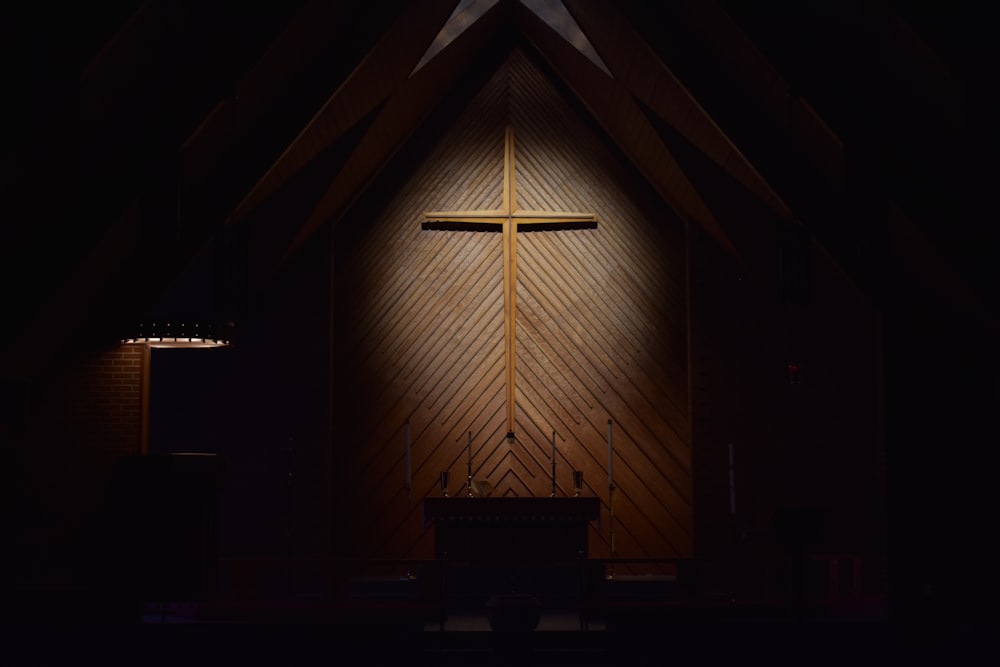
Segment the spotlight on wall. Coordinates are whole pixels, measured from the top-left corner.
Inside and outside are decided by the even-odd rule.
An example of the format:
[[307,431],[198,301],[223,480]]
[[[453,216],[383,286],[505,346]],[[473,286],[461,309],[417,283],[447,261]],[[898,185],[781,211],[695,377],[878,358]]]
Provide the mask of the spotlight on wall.
[[232,323],[219,324],[198,322],[164,323],[151,322],[139,325],[134,336],[122,339],[122,344],[143,344],[153,348],[205,348],[228,347],[231,343]]

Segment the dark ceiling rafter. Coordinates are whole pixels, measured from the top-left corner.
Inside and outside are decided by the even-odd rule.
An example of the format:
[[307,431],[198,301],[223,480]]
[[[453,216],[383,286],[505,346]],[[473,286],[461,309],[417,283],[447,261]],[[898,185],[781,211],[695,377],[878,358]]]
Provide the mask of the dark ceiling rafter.
[[[448,70],[450,84],[461,70],[460,63],[468,62],[495,31],[509,29],[523,33],[558,71],[564,71],[570,85],[645,176],[684,218],[702,226],[732,255],[738,258],[740,254],[693,185],[659,139],[623,84],[610,79],[594,64],[532,13],[517,3],[498,3],[424,68],[433,71]],[[393,94],[352,157],[334,178],[326,194],[306,221],[279,264],[284,264],[297,249],[323,225],[339,216],[389,157],[446,90],[438,75],[431,77],[421,69]],[[642,135],[635,134],[636,127],[646,127]],[[386,142],[385,136],[395,137],[392,142]]]
[[[288,22],[260,58],[256,60],[234,84],[232,95],[224,97],[182,144],[181,189],[189,214],[186,223],[203,244],[190,260],[197,263],[201,255],[212,253],[218,263],[231,264],[232,250],[241,246],[240,236],[225,229],[233,222],[233,211],[261,185],[269,168],[280,158],[325,101],[347,79],[382,36],[383,22],[402,10],[406,0],[389,1],[375,8],[360,9],[361,3],[332,3],[310,0]],[[313,163],[330,164],[329,153],[342,153],[346,135],[357,132],[352,128],[350,133],[340,133],[321,149],[325,157],[301,164],[295,171],[297,180],[315,180]],[[258,205],[245,207],[244,215],[253,217],[261,201],[270,201],[289,184],[291,177],[273,183],[269,196],[257,198]],[[221,301],[230,303],[234,293],[232,286],[223,286]],[[229,275],[243,270],[230,266]],[[229,251],[219,251],[219,246],[227,246]]]
[[[778,211],[784,203],[832,256],[877,291],[880,280],[893,279],[895,288],[919,300],[920,290],[889,274],[902,265],[932,283],[947,273],[954,302],[973,303],[997,322],[996,268],[989,255],[996,228],[981,225],[990,183],[971,158],[992,155],[996,139],[984,86],[992,45],[958,45],[960,57],[935,58],[937,41],[926,39],[889,2],[800,5],[798,29],[780,29],[724,0],[614,1],[566,0],[565,4],[618,79],[614,81],[515,0],[503,0],[412,78],[410,71],[457,1],[265,1],[263,9],[134,0],[103,13],[121,25],[93,29],[108,46],[83,55],[86,25],[55,25],[37,9],[21,31],[15,9],[7,29],[12,91],[23,84],[19,139],[3,157],[10,207],[34,206],[38,214],[62,225],[59,248],[49,242],[51,225],[10,225],[6,275],[24,281],[37,274],[41,299],[12,293],[8,299],[17,327],[4,333],[4,345],[51,325],[53,307],[83,284],[127,284],[117,291],[90,290],[92,309],[79,308],[73,328],[95,327],[108,314],[139,314],[191,263],[241,201],[250,202],[322,154],[345,151],[348,129],[354,147],[284,251],[286,260],[323,224],[335,224],[463,75],[471,60],[500,32],[520,30],[583,103],[661,195],[687,218],[706,225],[724,245],[727,229],[698,183],[671,155],[669,143],[652,128],[631,136],[656,115]],[[67,79],[63,52],[42,63],[34,35],[55,46],[61,31],[77,46],[76,78]],[[176,180],[191,188],[185,244],[177,244]],[[815,12],[836,7],[842,20],[828,27]],[[825,49],[809,44],[809,29],[823,31]],[[936,34],[965,27],[953,20]],[[140,280],[152,271],[161,276],[146,285]],[[56,185],[63,195],[45,201]],[[297,143],[293,137],[315,116]],[[654,69],[639,74],[640,61]],[[312,76],[333,66],[335,74]]]
[[732,176],[781,217],[790,219],[793,212],[691,94],[612,4],[572,0],[562,0],[617,79],[627,86],[631,93]]
[[[289,260],[307,240],[326,224],[335,224],[338,219],[384,166],[386,161],[391,157],[474,63],[478,55],[504,21],[504,6],[500,4],[491,9],[446,47],[444,51],[406,79],[388,99],[344,166],[331,180],[331,184],[305,221],[279,261],[276,271]],[[409,65],[411,70],[422,54],[421,52]]]
[[[807,159],[818,175],[825,177],[830,188],[837,191],[843,190],[844,148],[842,140],[826,123],[805,98],[795,92],[793,86],[744,29],[716,1],[676,0],[668,5],[673,29],[687,32],[703,44],[706,50],[730,74],[727,83],[735,84],[754,108],[774,126],[790,134],[801,157]],[[630,15],[632,22],[637,18],[633,11]]]
[[[831,4],[825,9],[854,19],[825,22],[812,14],[824,8],[801,6],[790,14],[768,15],[767,9],[709,0],[681,0],[658,4],[627,0],[617,4],[632,25],[645,35],[656,34],[653,49],[702,102],[707,110],[795,211],[796,217],[824,251],[836,260],[874,301],[885,306],[894,298],[886,286],[896,281],[896,289],[909,289],[892,276],[891,259],[920,251],[923,260],[903,263],[920,281],[934,282],[948,272],[954,276],[946,282],[965,294],[954,296],[996,322],[996,291],[981,280],[959,276],[933,237],[914,244],[928,224],[942,237],[956,234],[933,220],[918,223],[911,216],[928,216],[932,209],[905,204],[928,197],[939,187],[952,194],[963,190],[942,179],[921,182],[914,172],[936,162],[954,173],[969,173],[970,161],[940,159],[935,144],[965,142],[947,120],[958,111],[963,100],[947,97],[954,88],[943,83],[940,65],[888,2],[854,5]],[[902,141],[903,130],[895,127],[894,118],[912,128],[912,136],[905,143],[911,156],[905,168],[884,162],[893,141]],[[810,32],[792,19],[825,31],[826,49],[802,47]],[[953,207],[948,215],[962,215],[965,226],[976,219]],[[759,29],[744,13],[754,15],[767,30]],[[899,89],[908,81],[915,87],[905,94]],[[945,120],[940,126],[931,119],[936,114]],[[793,60],[791,74],[781,68]],[[730,13],[729,5],[742,8],[740,13]],[[969,200],[969,211],[982,204]],[[968,241],[955,241],[968,252]],[[934,100],[927,109],[920,100]],[[773,45],[782,39],[793,44]],[[928,119],[917,128],[917,118]],[[793,75],[808,82],[789,80]]]
[[574,47],[561,38],[543,22],[524,10],[520,13],[521,29],[529,40],[573,91],[654,188],[683,220],[695,223],[703,228],[736,260],[742,262],[740,251],[736,248],[703,198],[665,146],[624,84],[609,77]]
[[[253,82],[253,64],[258,65],[257,82],[275,75],[275,80],[250,88],[251,95],[302,75],[301,67],[322,59],[325,45],[333,41],[340,57],[356,45],[368,49],[357,35],[381,32],[381,23],[407,1],[382,2],[377,8],[360,0],[344,3],[274,1],[243,10],[238,6],[199,7],[196,3],[138,2],[97,53],[79,62],[79,78],[65,83],[67,104],[34,119],[25,143],[51,145],[53,153],[45,155],[45,172],[19,169],[23,184],[12,191],[16,198],[32,199],[34,189],[61,184],[64,195],[45,208],[70,238],[88,231],[93,242],[66,242],[44,253],[44,261],[28,262],[37,252],[31,239],[9,245],[19,249],[16,259],[63,279],[35,290],[31,311],[11,310],[17,322],[3,337],[4,355],[16,361],[21,343],[41,331],[49,342],[30,364],[12,363],[4,376],[19,384],[40,383],[64,356],[120,337],[122,324],[134,324],[211,243],[220,220],[201,199],[192,207],[184,197],[184,237],[180,233],[181,184],[219,195],[234,170],[231,147],[238,142],[243,156],[262,149],[240,136],[212,136],[211,116],[222,107],[234,110],[239,85]],[[302,103],[301,86],[289,100],[287,88],[268,98],[252,96],[256,113],[239,119],[247,124],[274,124],[275,115]],[[314,51],[267,62],[267,44],[283,37]],[[64,83],[29,64],[26,83],[37,88]],[[319,15],[330,20],[325,27],[340,38],[302,39],[301,29],[315,29]],[[303,4],[310,8],[313,21],[296,23],[292,17]],[[201,171],[183,171],[185,150],[192,150],[186,165],[197,163]],[[56,213],[61,205],[73,209],[68,216]],[[91,26],[81,22],[74,28],[86,32]],[[227,160],[205,165],[222,154]],[[85,342],[73,333],[89,332]],[[63,169],[78,172],[62,177]],[[42,28],[27,23],[28,31]]]
[[454,8],[455,0],[436,0],[431,2],[410,5],[389,27],[371,50],[300,132],[242,200],[233,212],[233,221],[238,221],[278,188],[296,171],[315,157],[351,127],[406,84],[408,76]]
[[353,17],[344,4],[310,1],[292,17],[260,58],[253,63],[234,84],[232,95],[221,99],[195,130],[185,140],[182,146],[185,180],[194,186],[207,181],[233,150],[263,123],[273,122],[274,107],[288,103],[288,96],[295,94],[294,86],[302,71],[308,71],[315,61],[328,62],[325,54],[333,42],[342,40]]

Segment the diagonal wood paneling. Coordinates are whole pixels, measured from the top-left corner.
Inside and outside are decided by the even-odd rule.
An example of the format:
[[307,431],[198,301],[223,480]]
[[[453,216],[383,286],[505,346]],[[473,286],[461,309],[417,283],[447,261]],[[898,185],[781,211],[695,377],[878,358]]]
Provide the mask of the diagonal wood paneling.
[[[340,399],[335,407],[346,453],[347,497],[367,511],[351,512],[350,549],[355,555],[430,555],[431,542],[420,521],[420,499],[439,494],[439,471],[451,472],[451,494],[465,493],[469,435],[473,443],[473,478],[490,482],[496,495],[548,495],[551,491],[551,449],[555,433],[557,494],[571,495],[573,469],[584,470],[586,494],[601,497],[607,517],[591,530],[591,554],[609,555],[613,524],[616,556],[691,555],[691,461],[687,398],[683,227],[666,207],[640,209],[623,180],[621,166],[528,57],[517,50],[372,221],[344,220],[364,228],[337,274],[336,370]],[[422,211],[500,208],[502,195],[503,129],[508,122],[515,127],[518,205],[527,209],[593,211],[599,220],[597,229],[519,233],[517,299],[516,444],[506,443],[501,234],[420,229]],[[607,421],[611,419],[615,452],[614,522],[610,521],[607,458]],[[412,492],[405,490],[405,424],[410,421]]]

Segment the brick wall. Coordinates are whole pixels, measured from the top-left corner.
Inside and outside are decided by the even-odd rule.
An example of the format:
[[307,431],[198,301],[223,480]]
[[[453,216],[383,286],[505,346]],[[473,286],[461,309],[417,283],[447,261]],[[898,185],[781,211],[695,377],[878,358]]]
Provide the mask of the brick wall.
[[21,391],[18,413],[11,416],[6,427],[9,442],[10,466],[16,511],[15,542],[18,547],[14,573],[15,583],[26,586],[72,584],[80,579],[88,551],[92,549],[100,504],[115,460],[121,456],[141,453],[143,445],[144,400],[148,350],[141,346],[113,345],[67,363],[55,376]]
[[71,402],[68,407],[70,418],[78,445],[91,452],[95,459],[102,460],[139,453],[142,447],[143,393],[144,363],[148,356],[148,350],[141,345],[122,345],[107,350],[82,365],[70,380],[69,395]]

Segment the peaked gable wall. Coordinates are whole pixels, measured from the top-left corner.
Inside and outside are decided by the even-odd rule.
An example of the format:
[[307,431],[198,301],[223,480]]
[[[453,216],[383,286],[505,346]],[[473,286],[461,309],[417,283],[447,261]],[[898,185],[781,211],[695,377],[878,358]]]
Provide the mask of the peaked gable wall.
[[[682,225],[667,208],[640,208],[623,166],[525,53],[515,51],[365,229],[356,249],[337,269],[337,422],[345,439],[347,497],[370,510],[356,513],[349,540],[358,554],[431,554],[430,534],[422,531],[419,499],[439,493],[439,471],[451,471],[451,494],[461,493],[467,476],[468,438],[472,431],[473,479],[489,482],[495,495],[548,495],[551,491],[551,437],[555,431],[557,494],[572,495],[571,470],[584,470],[586,495],[599,496],[608,515],[607,420],[613,421],[616,553],[635,557],[688,555],[691,551],[690,452],[687,400],[684,240]],[[503,134],[507,122],[515,129],[518,203],[522,209],[592,211],[599,221],[596,229],[518,233],[515,446],[505,442],[503,260],[500,234],[421,229],[421,214],[428,210],[495,209],[502,204]],[[591,553],[610,555],[610,520],[591,532]],[[410,420],[413,492],[405,492],[405,423]],[[344,220],[340,226],[367,225],[365,220]]]

